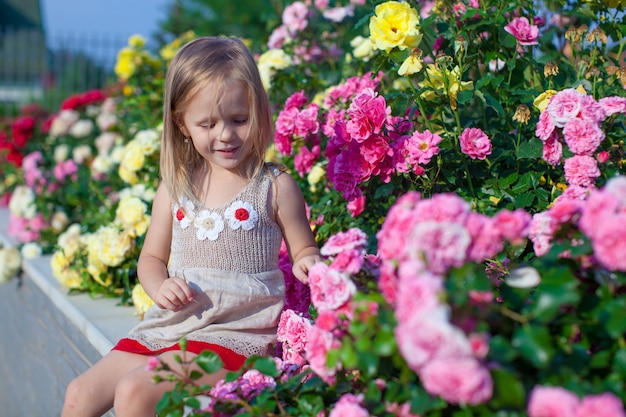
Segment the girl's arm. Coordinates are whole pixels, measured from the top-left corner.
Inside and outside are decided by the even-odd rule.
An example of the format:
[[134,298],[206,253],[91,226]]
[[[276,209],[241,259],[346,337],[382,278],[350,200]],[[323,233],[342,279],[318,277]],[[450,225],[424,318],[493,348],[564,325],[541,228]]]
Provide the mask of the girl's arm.
[[171,199],[165,186],[161,184],[158,188],[153,203],[150,223],[138,262],[138,278],[145,291],[159,307],[174,310],[178,310],[193,299],[193,291],[181,277],[169,277],[167,267],[169,258],[172,235]]
[[321,260],[320,251],[310,227],[306,212],[304,199],[300,189],[294,179],[285,172],[276,177],[276,191],[275,206],[276,219],[282,230],[285,242],[293,267],[293,274],[305,284],[308,280],[308,273],[313,264]]

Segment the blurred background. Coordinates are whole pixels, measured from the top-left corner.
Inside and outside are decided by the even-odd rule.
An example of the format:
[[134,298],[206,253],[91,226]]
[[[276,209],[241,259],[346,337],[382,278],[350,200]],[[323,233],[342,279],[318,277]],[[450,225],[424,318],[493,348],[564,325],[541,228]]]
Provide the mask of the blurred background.
[[158,53],[160,47],[188,30],[194,30],[197,35],[232,35],[251,39],[257,48],[265,41],[271,29],[279,19],[278,11],[282,9],[282,2],[275,0],[260,1],[250,0],[132,0],[0,0],[0,116],[16,115],[23,104],[36,102],[49,111],[57,110],[61,102],[71,94],[111,85],[114,79],[113,70],[119,50],[126,46],[130,36],[137,34],[145,37],[149,49]]

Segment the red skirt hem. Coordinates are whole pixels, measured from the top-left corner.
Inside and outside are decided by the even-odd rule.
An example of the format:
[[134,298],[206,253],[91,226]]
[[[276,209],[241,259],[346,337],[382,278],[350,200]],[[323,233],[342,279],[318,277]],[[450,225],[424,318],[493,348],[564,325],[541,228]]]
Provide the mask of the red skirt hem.
[[[240,355],[229,349],[219,345],[198,341],[187,341],[187,351],[197,354],[207,350],[216,353],[222,361],[224,369],[231,371],[239,370],[243,365],[247,359],[244,355]],[[156,350],[151,350],[134,339],[127,338],[123,338],[111,349],[132,353],[144,355],[156,355],[168,351],[180,350],[180,346],[177,344],[164,348]]]

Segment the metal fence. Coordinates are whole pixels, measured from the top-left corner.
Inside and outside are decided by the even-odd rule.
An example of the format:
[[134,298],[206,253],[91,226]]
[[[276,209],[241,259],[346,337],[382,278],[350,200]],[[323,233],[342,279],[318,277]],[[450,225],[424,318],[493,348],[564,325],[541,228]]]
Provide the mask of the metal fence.
[[73,94],[108,85],[114,79],[113,71],[118,51],[128,43],[125,37],[107,34],[87,34],[65,33],[46,34],[36,30],[0,27],[0,116],[9,116],[16,113],[23,104],[37,102],[50,111],[56,111],[63,100]]

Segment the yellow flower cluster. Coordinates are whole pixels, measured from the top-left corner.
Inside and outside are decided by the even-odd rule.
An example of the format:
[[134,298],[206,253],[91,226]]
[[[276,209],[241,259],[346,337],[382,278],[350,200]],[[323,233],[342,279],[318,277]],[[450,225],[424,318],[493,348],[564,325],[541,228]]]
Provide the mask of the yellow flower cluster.
[[388,53],[395,48],[402,50],[409,48],[412,49],[417,47],[421,41],[422,37],[419,25],[420,20],[417,11],[410,6],[408,2],[396,1],[388,1],[375,7],[375,15],[370,20],[369,24],[370,34],[370,38],[375,48],[386,51]]
[[155,130],[151,129],[139,131],[135,136],[125,147],[123,157],[118,172],[123,181],[129,184],[136,184],[140,181],[137,173],[143,168],[146,163],[146,159],[156,153],[160,147],[160,134]]
[[128,46],[123,48],[118,52],[117,59],[114,69],[115,74],[119,77],[120,80],[125,81],[134,75],[138,69],[145,65],[154,68],[160,67],[161,63],[158,59],[152,56],[149,52],[145,50],[145,40],[139,35],[134,35],[129,38]]
[[128,231],[120,228],[113,224],[102,226],[94,233],[85,236],[86,249],[88,253],[87,260],[88,260],[87,271],[94,280],[105,287],[111,285],[112,277],[108,268],[119,266],[127,257],[127,253],[132,249],[133,241]]
[[154,303],[152,299],[148,295],[140,284],[137,284],[133,287],[131,296],[136,313],[142,321],[145,313]]
[[147,204],[138,197],[129,194],[120,200],[120,201],[116,211],[116,221],[120,223],[124,229],[128,231],[131,237],[135,237],[140,236],[146,233],[149,224],[150,218]]
[[429,64],[426,68],[426,79],[418,85],[423,88],[428,88],[420,96],[426,100],[432,100],[440,95],[444,95],[448,97],[452,108],[456,109],[457,103],[457,96],[459,91],[464,90],[469,90],[473,89],[473,82],[469,81],[461,81],[461,74],[458,66],[448,69],[435,64]]
[[174,40],[170,43],[161,48],[159,53],[161,58],[165,61],[170,62],[182,46],[197,37],[193,31],[187,31]]
[[257,64],[263,84],[266,89],[269,89],[271,85],[271,80],[276,70],[284,69],[292,65],[292,59],[283,49],[270,49],[262,54],[257,60]]

